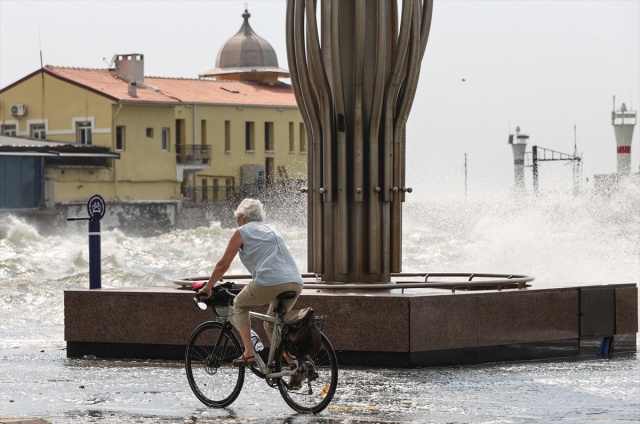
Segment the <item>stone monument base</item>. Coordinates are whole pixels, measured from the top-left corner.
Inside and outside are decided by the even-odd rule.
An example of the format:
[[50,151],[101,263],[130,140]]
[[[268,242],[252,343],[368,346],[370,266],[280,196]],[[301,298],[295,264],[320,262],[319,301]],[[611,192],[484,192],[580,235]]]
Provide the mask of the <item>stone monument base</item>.
[[[638,292],[636,284],[613,284],[615,285],[515,290],[448,291],[440,289],[405,289],[348,291],[305,289],[296,304],[296,308],[312,306],[318,315],[327,315],[323,329],[337,352],[340,365],[350,365],[415,367],[420,366],[443,366],[505,361],[567,357],[598,354],[604,339],[611,337],[611,353],[636,352],[636,335],[638,331]],[[76,290],[64,291],[65,335],[68,358],[94,355],[98,357],[178,360],[183,358],[185,346],[193,329],[202,322],[213,319],[212,310],[202,311],[193,304],[193,292],[167,287],[151,288]],[[269,343],[260,325],[253,324],[268,348]]]

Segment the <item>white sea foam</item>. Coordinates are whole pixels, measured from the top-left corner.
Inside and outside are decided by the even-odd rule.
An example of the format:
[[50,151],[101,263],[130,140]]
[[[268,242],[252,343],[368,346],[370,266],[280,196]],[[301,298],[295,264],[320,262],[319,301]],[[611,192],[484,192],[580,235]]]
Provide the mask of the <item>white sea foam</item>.
[[[555,284],[570,285],[589,284],[640,283],[640,190],[634,185],[607,197],[551,194],[517,199],[511,196],[486,200],[445,200],[410,197],[404,206],[403,239],[403,272],[462,272],[515,273],[535,276],[535,285]],[[27,340],[30,328],[51,326],[57,332],[63,323],[63,290],[88,288],[88,235],[73,222],[53,235],[42,236],[30,225],[15,217],[4,216],[0,221],[0,286],[0,347],[14,340]],[[173,285],[172,278],[208,275],[223,252],[231,230],[213,221],[209,226],[172,232],[152,237],[133,237],[116,230],[102,231],[102,286],[107,288]],[[304,204],[294,204],[287,210],[268,210],[269,218],[283,234],[302,272],[306,272],[307,242]],[[229,272],[246,274],[240,262],[236,258]],[[24,336],[16,336],[16,329],[24,329]]]

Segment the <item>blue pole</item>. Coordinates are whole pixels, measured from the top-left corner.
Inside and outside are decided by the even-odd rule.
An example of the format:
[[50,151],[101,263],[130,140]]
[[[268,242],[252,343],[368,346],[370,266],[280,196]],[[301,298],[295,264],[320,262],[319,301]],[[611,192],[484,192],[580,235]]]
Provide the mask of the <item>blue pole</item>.
[[613,337],[604,337],[597,354],[598,357],[606,358],[610,356],[609,355],[611,349],[611,345]]
[[100,224],[99,220],[89,220],[89,267],[90,289],[101,289],[101,239]]

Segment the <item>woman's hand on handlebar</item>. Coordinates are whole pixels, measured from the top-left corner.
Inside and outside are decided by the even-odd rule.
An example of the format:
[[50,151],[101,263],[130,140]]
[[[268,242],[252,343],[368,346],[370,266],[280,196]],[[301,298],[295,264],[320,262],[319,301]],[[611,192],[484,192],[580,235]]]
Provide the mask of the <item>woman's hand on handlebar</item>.
[[202,299],[205,300],[211,297],[212,288],[205,285],[197,292],[198,296]]

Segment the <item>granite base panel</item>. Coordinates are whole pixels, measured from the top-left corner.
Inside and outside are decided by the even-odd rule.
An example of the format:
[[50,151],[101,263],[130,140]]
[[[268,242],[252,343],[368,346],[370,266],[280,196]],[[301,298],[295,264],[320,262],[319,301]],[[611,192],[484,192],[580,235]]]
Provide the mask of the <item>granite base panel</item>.
[[67,358],[74,358],[92,357],[101,358],[125,359],[174,360],[183,360],[186,346],[178,345],[150,344],[119,343],[79,342],[67,342]]
[[[589,349],[597,351],[603,337],[630,335],[634,341],[638,330],[638,290],[634,284],[591,287],[552,288],[505,291],[459,292],[453,293],[436,289],[412,291],[390,290],[348,292],[305,289],[296,304],[296,308],[313,307],[318,315],[328,315],[323,327],[343,365],[436,366],[515,360],[538,359],[579,355]],[[192,330],[202,322],[213,319],[212,311],[200,311],[193,303],[193,292],[163,287],[156,288],[80,290],[64,291],[65,336],[68,357],[86,356],[150,359],[181,359]],[[269,344],[261,325],[252,325],[268,348]],[[606,302],[597,302],[601,296]]]
[[[560,340],[552,342],[531,343],[470,349],[456,349],[437,351],[404,353],[340,351],[336,352],[339,365],[362,366],[408,367],[440,367],[516,361],[545,360],[564,358],[596,358],[603,338]],[[85,356],[94,356],[98,358],[137,359],[142,358],[153,360],[184,360],[185,345],[158,345],[69,342],[67,346],[67,356],[71,358],[81,358]],[[614,337],[613,347],[608,357],[636,353],[636,334],[629,334]],[[261,351],[261,355],[266,361],[268,353],[268,349]]]

